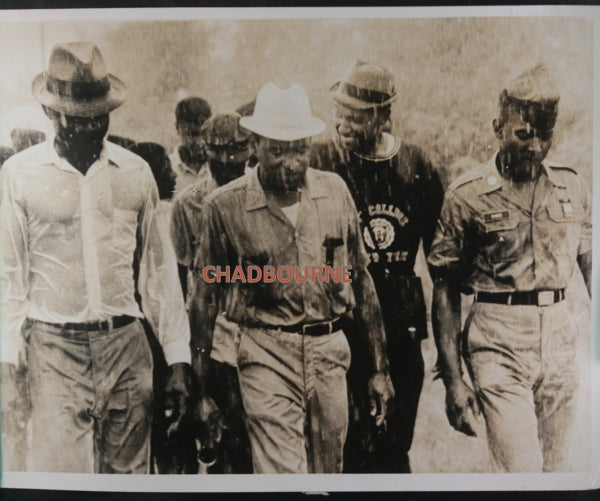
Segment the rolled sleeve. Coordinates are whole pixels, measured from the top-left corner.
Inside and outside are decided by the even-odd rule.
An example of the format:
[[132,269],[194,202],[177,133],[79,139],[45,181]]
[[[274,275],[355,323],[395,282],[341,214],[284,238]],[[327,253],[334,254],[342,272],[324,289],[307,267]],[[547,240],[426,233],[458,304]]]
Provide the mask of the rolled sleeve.
[[27,216],[17,194],[16,180],[13,171],[16,165],[6,164],[0,174],[1,197],[0,210],[0,241],[1,245],[0,266],[0,324],[1,344],[0,361],[17,364],[20,350],[24,344],[21,330],[28,313],[28,272],[29,255],[27,233]]
[[[190,338],[190,331],[185,308],[184,300],[178,276],[176,258],[168,233],[168,215],[162,219],[158,209],[158,191],[153,178],[146,176],[145,181],[148,195],[141,216],[140,232],[142,253],[140,258],[139,289],[142,308],[147,319],[157,336],[163,349],[166,360],[169,365],[180,362],[191,363]],[[146,172],[151,176],[149,167]]]
[[427,261],[433,271],[439,271],[443,270],[455,272],[459,272],[462,269],[464,253],[464,209],[463,205],[455,192],[449,189],[446,193],[440,215]]

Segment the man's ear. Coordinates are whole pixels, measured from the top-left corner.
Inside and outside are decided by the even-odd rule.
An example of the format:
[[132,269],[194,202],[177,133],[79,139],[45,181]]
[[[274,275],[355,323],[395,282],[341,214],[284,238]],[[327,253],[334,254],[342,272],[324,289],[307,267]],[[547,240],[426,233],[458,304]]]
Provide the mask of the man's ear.
[[495,135],[498,139],[502,139],[503,125],[498,118],[494,118],[492,124]]

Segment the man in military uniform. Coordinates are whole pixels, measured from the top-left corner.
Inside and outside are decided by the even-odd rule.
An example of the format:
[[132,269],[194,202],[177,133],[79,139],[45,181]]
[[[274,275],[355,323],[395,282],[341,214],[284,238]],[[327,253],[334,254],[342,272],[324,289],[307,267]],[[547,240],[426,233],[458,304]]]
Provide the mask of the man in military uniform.
[[[578,376],[576,353],[576,330],[565,301],[565,289],[578,263],[589,292],[591,283],[591,195],[583,179],[573,168],[544,161],[551,144],[559,97],[556,86],[545,66],[540,64],[519,75],[500,95],[498,116],[492,123],[499,142],[499,150],[490,161],[458,178],[448,189],[429,259],[434,278],[433,326],[438,348],[441,373],[446,389],[446,409],[451,426],[468,435],[475,435],[474,420],[482,413],[486,423],[488,442],[494,471],[529,472],[556,471],[563,468],[574,413]],[[474,302],[461,339],[460,310],[460,292],[474,293]],[[463,380],[460,362],[461,350],[473,384],[473,390]]]
[[421,240],[425,251],[429,249],[443,197],[443,191],[439,177],[418,147],[404,142],[389,133],[391,104],[396,96],[392,74],[383,67],[357,61],[330,90],[336,105],[335,137],[327,143],[314,145],[312,166],[336,172],[346,181],[360,214],[362,235],[370,257],[369,271],[373,277],[384,319],[390,363],[390,373],[395,389],[395,411],[388,423],[387,430],[377,430],[369,414],[366,384],[370,371],[360,337],[348,326],[352,350],[352,364],[348,374],[351,404],[351,417],[345,453],[345,472],[410,472],[408,452],[411,446],[418,403],[423,381],[424,371],[420,343],[427,335],[426,311],[420,278],[414,274],[415,259]]
[[[239,125],[240,114],[235,113],[219,113],[208,119],[201,128],[201,135],[209,162],[209,172],[176,196],[174,200],[171,227],[171,236],[179,264],[191,269],[201,228],[200,217],[205,197],[214,190],[244,175],[251,152],[249,143],[250,132]],[[239,334],[238,326],[220,314],[216,319],[208,380],[209,391],[223,415],[224,428],[221,433],[217,422],[216,437],[210,437],[202,433],[200,452],[201,461],[215,464],[208,469],[208,473],[252,473],[250,446],[245,425],[237,372],[237,363],[234,345]],[[215,452],[213,440],[219,438],[220,442]],[[186,289],[188,284],[182,284]]]

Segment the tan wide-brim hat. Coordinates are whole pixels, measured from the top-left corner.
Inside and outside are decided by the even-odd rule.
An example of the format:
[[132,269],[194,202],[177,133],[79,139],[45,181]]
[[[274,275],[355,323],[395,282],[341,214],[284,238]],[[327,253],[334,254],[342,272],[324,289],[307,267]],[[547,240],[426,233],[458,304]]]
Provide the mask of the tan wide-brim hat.
[[292,141],[316,135],[322,133],[326,127],[324,121],[312,116],[309,99],[303,87],[298,84],[294,84],[288,89],[281,89],[274,84],[270,82],[262,87],[257,96],[253,115],[240,118],[240,125],[249,130],[261,136],[282,141]]
[[85,42],[75,42],[55,45],[52,50],[47,71],[37,75],[32,84],[32,91],[35,98],[42,104],[54,110],[68,115],[90,117],[104,114],[113,110],[122,104],[126,98],[125,84],[115,76],[107,72],[102,55],[95,45]]

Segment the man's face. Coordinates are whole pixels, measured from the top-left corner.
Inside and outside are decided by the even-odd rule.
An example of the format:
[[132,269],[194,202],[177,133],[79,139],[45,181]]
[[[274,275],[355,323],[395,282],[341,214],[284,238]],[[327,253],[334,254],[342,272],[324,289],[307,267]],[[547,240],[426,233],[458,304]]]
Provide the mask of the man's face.
[[201,125],[187,122],[178,122],[176,125],[178,135],[183,146],[186,147],[194,159],[203,159],[205,155],[204,146],[200,133],[201,129]]
[[372,109],[365,110],[349,109],[337,103],[335,117],[335,128],[337,132],[340,144],[344,149],[351,152],[356,152],[367,151],[371,148],[382,129],[383,121]]
[[255,153],[268,185],[266,189],[279,192],[296,191],[303,183],[305,174],[309,164],[310,158],[309,148],[310,144],[310,138],[305,138],[293,141],[282,141],[258,136],[255,145]]
[[206,151],[209,163],[209,167],[214,178],[219,186],[226,184],[243,175],[245,166],[250,154],[249,141],[243,141],[235,142],[233,141],[223,145],[217,145],[206,143]]
[[46,114],[52,122],[55,132],[57,138],[69,148],[86,149],[95,149],[101,147],[104,138],[108,130],[109,122],[109,115],[105,114],[92,117],[84,117],[67,115],[45,107]]
[[511,106],[508,112],[507,120],[501,125],[496,127],[496,134],[499,140],[499,145],[501,165],[509,177],[515,180],[526,180],[532,178],[545,158],[552,143],[553,129],[542,128],[544,123],[543,119],[537,120],[534,112],[526,117],[531,121],[526,121],[522,112],[518,109]]

